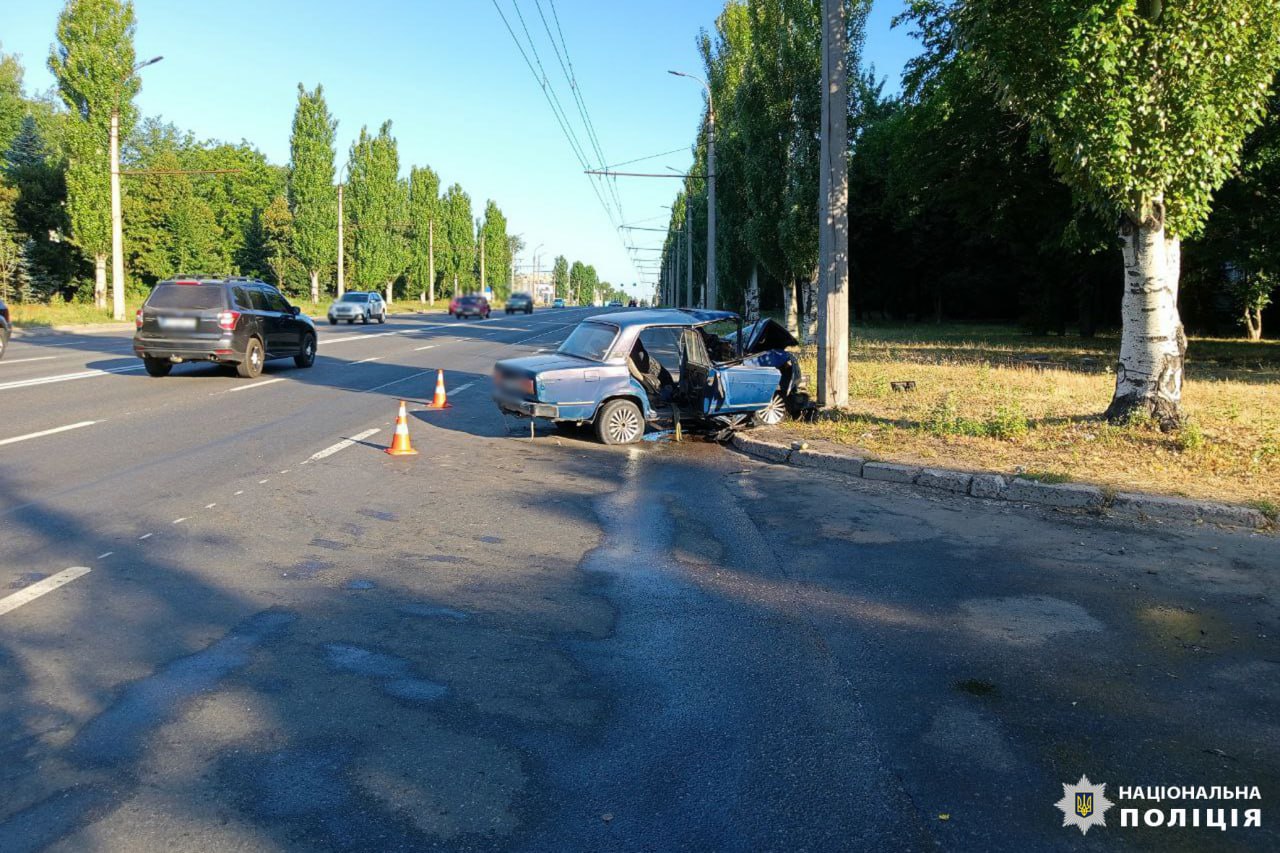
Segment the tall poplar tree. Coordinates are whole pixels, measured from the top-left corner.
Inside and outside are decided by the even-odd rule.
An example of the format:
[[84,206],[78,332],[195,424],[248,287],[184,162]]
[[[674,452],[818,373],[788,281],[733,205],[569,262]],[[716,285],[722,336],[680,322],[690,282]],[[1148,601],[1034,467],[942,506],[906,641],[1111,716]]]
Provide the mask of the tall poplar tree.
[[553,264],[552,277],[555,297],[568,299],[569,295],[570,269],[567,259],[562,255],[556,257]]
[[490,200],[486,204],[484,220],[480,232],[485,254],[485,281],[481,282],[482,289],[486,287],[491,288],[495,298],[504,299],[508,293],[511,258],[511,249],[507,233],[507,219],[494,201]]
[[375,137],[364,126],[350,150],[350,173],[347,208],[354,233],[354,279],[362,289],[370,290],[384,287],[391,302],[393,281],[404,271],[403,235],[407,202],[404,185],[398,180],[399,162],[396,140],[391,136],[391,121],[385,121]]
[[444,277],[444,289],[456,296],[476,288],[476,244],[470,196],[456,183],[448,188],[441,202],[441,229],[444,246],[443,255],[441,259],[440,242],[437,239],[437,257],[443,261],[441,267]]
[[1006,99],[1046,141],[1055,167],[1065,182],[1103,214],[1115,218],[1123,245],[1124,275],[1121,348],[1109,418],[1121,421],[1134,414],[1153,417],[1167,430],[1179,425],[1186,340],[1177,305],[1182,238],[1198,233],[1209,213],[1212,196],[1236,166],[1245,135],[1262,120],[1268,92],[1280,61],[1280,0],[1049,0],[1032,4],[1021,0],[969,0],[956,6],[959,33]]
[[408,277],[411,285],[416,286],[426,301],[434,302],[436,281],[434,259],[437,231],[439,227],[439,176],[429,167],[415,167],[411,170],[409,182],[408,221]]
[[59,95],[70,111],[65,140],[68,152],[67,199],[72,241],[95,265],[95,305],[106,308],[106,270],[111,238],[109,133],[112,110],[119,110],[119,138],[127,138],[138,116],[132,101],[140,86],[136,73],[134,44],[135,20],[133,3],[116,0],[69,0],[59,16],[56,30],[57,42],[51,50],[47,65],[57,82]]
[[309,276],[312,302],[320,299],[319,276],[337,264],[337,204],[334,167],[335,153],[334,142],[337,122],[329,113],[321,84],[309,93],[299,82],[297,103],[290,142],[290,163],[287,186],[289,205],[293,220],[293,244],[295,253]]

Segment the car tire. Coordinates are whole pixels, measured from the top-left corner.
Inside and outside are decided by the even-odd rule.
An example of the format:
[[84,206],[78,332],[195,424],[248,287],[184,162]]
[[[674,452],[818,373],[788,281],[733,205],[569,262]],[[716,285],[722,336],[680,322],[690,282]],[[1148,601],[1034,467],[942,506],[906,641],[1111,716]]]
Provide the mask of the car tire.
[[262,374],[265,358],[265,353],[262,343],[256,338],[251,338],[248,343],[244,358],[237,366],[237,375],[243,378],[256,378]]
[[347,318],[346,322],[350,325],[354,324],[354,318]]
[[8,329],[0,326],[0,358],[3,358],[8,344],[10,333]]
[[386,311],[384,310],[379,314],[378,321],[379,324],[386,324]]
[[337,325],[337,319],[329,316],[328,321],[330,325]]
[[595,431],[598,439],[606,445],[618,445],[631,444],[640,440],[644,433],[644,420],[640,409],[634,402],[624,399],[617,399],[607,402],[598,412],[594,422]]
[[526,315],[530,315],[533,313],[533,309],[534,308],[530,307],[525,310]]
[[366,313],[361,315],[361,321],[362,325],[368,325],[370,321],[370,316]]
[[301,352],[293,358],[298,368],[311,368],[315,362],[317,346],[315,336],[308,334],[304,338]]
[[772,426],[779,424],[787,418],[788,412],[785,399],[780,393],[776,392],[767,406],[753,413],[752,421],[755,425]]
[[159,378],[165,377],[169,375],[174,364],[166,359],[159,358],[143,357],[144,365],[146,371],[149,376]]

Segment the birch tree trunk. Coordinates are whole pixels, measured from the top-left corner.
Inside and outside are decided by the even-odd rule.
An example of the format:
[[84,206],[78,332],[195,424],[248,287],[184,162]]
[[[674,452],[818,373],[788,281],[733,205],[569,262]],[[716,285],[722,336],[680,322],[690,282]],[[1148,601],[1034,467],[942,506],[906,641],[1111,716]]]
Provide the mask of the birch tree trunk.
[[1106,413],[1108,420],[1121,421],[1135,414],[1151,417],[1158,421],[1162,430],[1176,429],[1182,421],[1181,398],[1186,341],[1177,305],[1180,264],[1180,240],[1167,235],[1164,228],[1162,201],[1156,201],[1153,218],[1140,224],[1126,220],[1121,229],[1125,270],[1125,281],[1122,309],[1123,328],[1114,397]]
[[389,279],[386,283],[386,296],[385,301],[388,305],[392,303],[393,299],[393,290],[394,280]]
[[1251,305],[1245,307],[1243,319],[1247,330],[1248,341],[1257,342],[1261,340],[1262,334],[1262,308],[1256,305]]
[[319,294],[318,271],[309,271],[311,301],[314,303],[319,303]]
[[753,264],[745,297],[745,306],[746,322],[751,323],[756,322],[759,318],[759,295],[758,272],[757,266]]
[[819,272],[816,267],[811,276],[802,284],[803,298],[802,302],[803,332],[802,344],[816,344],[818,340],[818,318]]
[[435,274],[434,251],[434,220],[429,220],[429,270],[428,299],[430,303],[434,304],[435,300]]
[[789,279],[783,282],[783,296],[785,324],[788,332],[799,340],[798,313],[796,303],[796,289],[794,280]]
[[106,269],[107,259],[105,254],[96,254],[94,260],[95,273],[94,284],[94,303],[96,308],[103,309],[107,308],[107,296]]

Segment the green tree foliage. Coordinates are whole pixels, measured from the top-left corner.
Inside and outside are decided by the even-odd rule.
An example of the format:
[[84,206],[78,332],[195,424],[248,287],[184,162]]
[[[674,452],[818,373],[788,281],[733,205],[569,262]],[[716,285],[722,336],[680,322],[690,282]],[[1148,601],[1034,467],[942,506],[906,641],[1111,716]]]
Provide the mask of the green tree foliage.
[[481,288],[491,288],[496,299],[505,299],[509,291],[511,257],[506,218],[495,202],[490,200],[486,203],[485,214],[480,230],[480,239],[483,243],[485,254],[485,281],[481,282]]
[[433,259],[435,242],[435,232],[438,228],[440,202],[439,195],[439,177],[429,166],[414,167],[410,172],[408,208],[408,257],[407,274],[409,283],[433,302],[437,283],[434,279]]
[[72,278],[76,257],[68,244],[62,238],[68,228],[66,205],[65,160],[47,144],[34,113],[28,112],[22,120],[19,131],[5,154],[3,165],[3,182],[13,189],[12,224],[14,245],[25,246],[26,259],[31,274],[39,280],[64,285]]
[[300,82],[290,144],[290,163],[288,175],[288,196],[294,223],[294,249],[309,277],[312,301],[318,301],[320,292],[319,277],[336,265],[337,254],[336,231],[337,227],[336,188],[334,184],[335,138],[337,122],[330,114],[320,84],[309,93]]
[[[211,209],[197,193],[191,176],[179,174],[152,174],[135,177],[124,202],[124,214],[131,227],[125,247],[128,268],[148,283],[181,274],[217,274],[229,268],[230,259],[219,236],[219,229]],[[148,169],[171,171],[182,170],[182,161],[177,150],[158,151],[148,159]]]
[[1263,117],[1268,90],[1280,60],[1280,0],[1194,0],[1167,4],[1160,0],[1058,0],[1034,5],[1011,0],[969,0],[958,7],[957,25],[979,64],[1009,102],[1045,140],[1055,168],[1073,190],[1105,216],[1119,216],[1125,248],[1126,285],[1123,333],[1115,393],[1108,416],[1124,419],[1136,411],[1155,416],[1167,427],[1179,423],[1185,337],[1176,306],[1181,239],[1198,233],[1209,214],[1212,196],[1234,169],[1245,136]]
[[567,299],[570,295],[570,270],[569,261],[562,255],[556,257],[553,264],[552,277],[555,297]]
[[0,52],[0,151],[7,150],[20,130],[22,122],[28,111],[27,104],[23,94],[23,69],[17,57]]
[[282,194],[276,196],[261,213],[262,241],[266,263],[277,286],[284,290],[290,264],[295,260],[292,256],[293,238],[293,219],[286,197]]
[[1208,221],[1203,239],[1188,247],[1188,282],[1210,296],[1224,295],[1228,298],[1231,320],[1243,325],[1250,340],[1260,340],[1262,333],[1262,313],[1271,302],[1273,292],[1280,283],[1280,171],[1280,96],[1273,96],[1266,120],[1245,142],[1239,167],[1215,197],[1213,213]]
[[391,122],[387,121],[381,126],[377,135],[372,137],[364,127],[350,149],[349,181],[346,206],[354,233],[353,278],[362,289],[374,290],[386,287],[389,301],[391,283],[405,271],[404,237],[407,200],[405,186],[398,180],[399,164],[396,140],[391,135]]
[[477,285],[476,273],[477,268],[476,239],[473,223],[471,199],[456,182],[447,189],[441,203],[441,235],[443,239],[443,256],[441,252],[441,241],[437,239],[437,264],[442,276],[443,292],[458,295],[474,291]]
[[116,0],[68,0],[57,21],[57,39],[47,63],[57,82],[59,93],[70,113],[66,136],[69,159],[66,181],[71,240],[95,263],[95,293],[100,305],[105,305],[105,265],[110,246],[110,176],[109,131],[112,111],[119,110],[120,137],[125,138],[137,120],[133,100],[141,84],[133,70],[135,63],[133,40],[135,24],[133,3]]
[[574,261],[568,270],[568,298],[575,304],[590,304],[589,300],[584,301],[583,297],[588,288],[588,278],[586,265],[579,261]]

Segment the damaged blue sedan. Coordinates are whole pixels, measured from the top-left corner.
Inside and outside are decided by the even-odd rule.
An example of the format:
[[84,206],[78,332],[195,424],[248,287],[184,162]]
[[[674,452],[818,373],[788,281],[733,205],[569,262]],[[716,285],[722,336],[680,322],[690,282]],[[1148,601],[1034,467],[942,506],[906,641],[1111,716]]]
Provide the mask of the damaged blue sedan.
[[500,360],[494,367],[494,399],[504,413],[565,424],[592,424],[599,439],[606,444],[628,444],[641,440],[648,425],[659,428],[694,421],[720,434],[755,424],[773,425],[803,410],[808,404],[798,359],[787,348],[797,346],[795,338],[776,322],[767,319],[744,326],[737,315],[723,310],[653,309],[595,315],[581,322],[555,353]]

